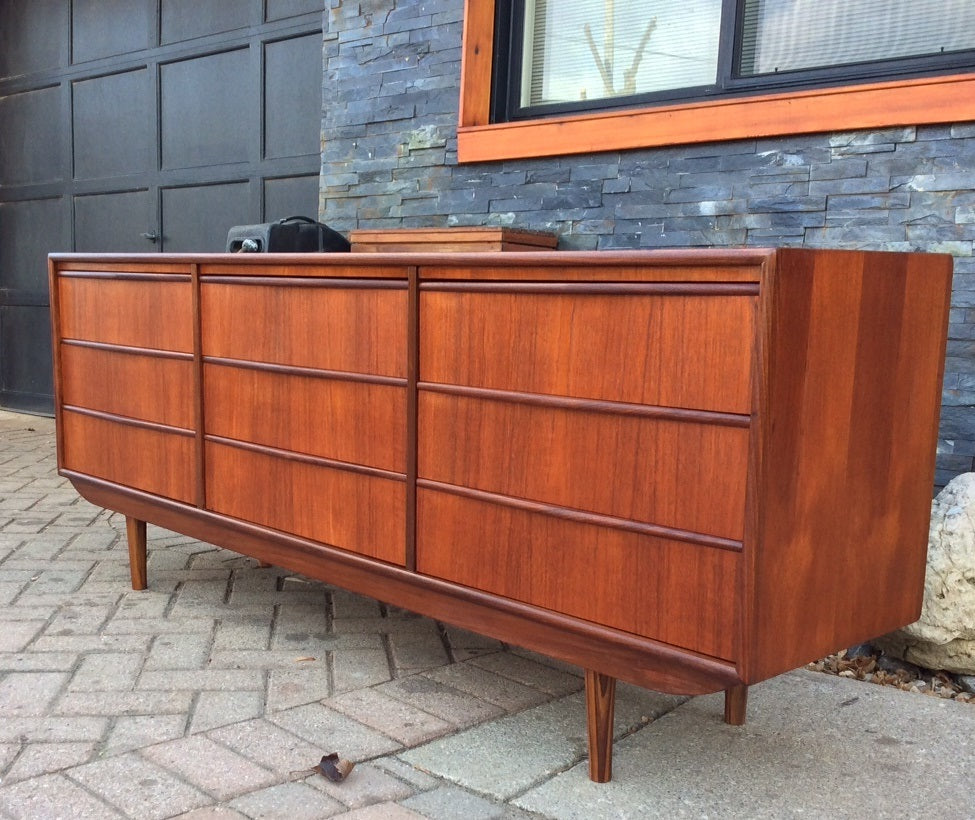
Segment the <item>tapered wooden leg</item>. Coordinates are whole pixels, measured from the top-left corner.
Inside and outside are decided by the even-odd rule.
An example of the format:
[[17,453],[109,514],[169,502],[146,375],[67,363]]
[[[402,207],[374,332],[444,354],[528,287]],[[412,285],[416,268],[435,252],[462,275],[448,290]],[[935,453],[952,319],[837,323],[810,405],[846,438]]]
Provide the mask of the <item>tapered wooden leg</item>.
[[586,670],[585,680],[590,777],[592,781],[600,783],[608,782],[612,776],[612,750],[616,679],[610,676],[591,670]]
[[126,525],[130,564],[131,582],[133,590],[143,590],[147,588],[147,533],[146,522],[126,516]]
[[748,686],[741,684],[725,690],[724,715],[724,719],[727,724],[739,726],[745,723],[746,717]]

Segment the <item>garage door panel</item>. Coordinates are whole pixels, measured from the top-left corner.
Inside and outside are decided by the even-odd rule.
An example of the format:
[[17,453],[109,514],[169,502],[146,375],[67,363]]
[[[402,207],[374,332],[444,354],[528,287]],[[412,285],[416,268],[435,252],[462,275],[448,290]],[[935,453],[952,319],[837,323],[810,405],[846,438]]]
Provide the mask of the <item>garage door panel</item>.
[[167,252],[217,252],[225,250],[227,234],[232,226],[255,222],[249,202],[249,186],[246,182],[233,184],[199,186],[165,189],[162,193],[163,250]]
[[73,0],[73,38],[72,52],[75,63],[128,53],[145,49],[151,45],[150,40],[151,24],[155,10],[155,0]]
[[317,175],[301,176],[266,180],[264,184],[264,194],[265,206],[264,221],[272,221],[292,215],[301,215],[314,216],[318,211],[319,179]]
[[237,49],[164,65],[161,69],[162,164],[165,169],[190,168],[247,161],[253,153],[256,157],[254,141],[259,139],[256,116],[261,95],[254,93],[253,73],[248,49]]
[[114,176],[143,172],[154,159],[152,151],[152,79],[145,69],[76,82],[73,87],[74,163],[76,178],[83,179]]
[[223,0],[161,0],[161,42],[165,44],[232,30],[259,23],[261,15],[261,0],[237,0],[231,4]]
[[74,202],[76,250],[80,252],[148,252],[155,248],[141,235],[146,233],[153,221],[150,215],[151,204],[148,191],[138,191],[84,196],[76,197]]
[[291,16],[317,11],[323,11],[325,4],[320,0],[268,0],[267,5],[267,20],[271,21]]
[[61,197],[0,203],[0,288],[46,294],[48,289],[46,254],[53,250],[70,250],[70,234],[69,211],[65,201]]
[[265,48],[266,71],[265,155],[270,158],[319,154],[321,149],[321,105],[322,49],[321,34],[317,33],[267,44]]
[[31,0],[31,2],[5,3],[3,24],[0,28],[0,78],[27,74],[67,65],[70,58],[69,43],[70,21],[70,0]]
[[59,86],[51,86],[0,98],[0,180],[5,185],[33,184],[63,180],[67,175],[62,129],[50,127],[60,120],[61,90]]

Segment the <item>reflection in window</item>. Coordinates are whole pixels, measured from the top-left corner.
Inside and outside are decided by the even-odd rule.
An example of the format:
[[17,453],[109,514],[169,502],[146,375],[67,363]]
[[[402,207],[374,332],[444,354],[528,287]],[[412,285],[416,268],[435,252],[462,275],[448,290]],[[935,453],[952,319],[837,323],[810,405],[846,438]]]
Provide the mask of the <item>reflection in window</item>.
[[749,76],[781,72],[950,53],[975,48],[975,2],[971,0],[746,0],[742,28],[741,76]]
[[534,0],[526,0],[521,81],[521,107],[560,103],[570,103],[710,85],[716,81],[722,0]]

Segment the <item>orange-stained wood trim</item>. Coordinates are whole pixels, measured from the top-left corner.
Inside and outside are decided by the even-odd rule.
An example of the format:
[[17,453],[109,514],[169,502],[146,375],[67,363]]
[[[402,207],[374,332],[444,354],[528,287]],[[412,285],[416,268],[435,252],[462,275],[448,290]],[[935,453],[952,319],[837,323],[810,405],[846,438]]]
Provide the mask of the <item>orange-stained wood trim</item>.
[[418,389],[420,364],[419,347],[420,300],[419,293],[419,269],[414,266],[409,269],[407,344],[406,455],[407,482],[406,487],[406,569],[416,571],[416,509],[418,466]]
[[461,71],[461,92],[459,108],[460,124],[464,126],[486,125],[489,121],[491,84],[493,67],[493,55],[495,8],[494,0],[465,0]]
[[195,462],[197,486],[196,505],[201,508],[206,508],[206,474],[205,465],[206,451],[204,438],[205,434],[205,415],[203,375],[201,291],[199,264],[191,264],[193,319],[193,353],[194,367],[193,394],[194,425],[196,437],[195,446]]
[[[458,161],[469,162],[539,157],[822,132],[975,120],[975,75],[967,74],[743,97],[639,109],[623,110],[487,125],[486,112],[474,114],[473,105],[484,105],[476,90],[462,89],[462,100],[469,100],[458,129]],[[481,73],[470,70],[470,76],[479,77]]]

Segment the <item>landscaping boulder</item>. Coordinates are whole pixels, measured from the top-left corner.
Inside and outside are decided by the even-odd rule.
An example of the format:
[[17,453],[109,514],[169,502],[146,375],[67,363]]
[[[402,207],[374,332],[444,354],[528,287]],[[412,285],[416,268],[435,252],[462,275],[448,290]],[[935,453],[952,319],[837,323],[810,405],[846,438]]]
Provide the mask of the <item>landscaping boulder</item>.
[[921,616],[917,622],[875,641],[885,652],[928,669],[944,670],[964,675],[975,675],[975,473],[967,473],[954,478],[933,501],[929,536],[924,598]]

